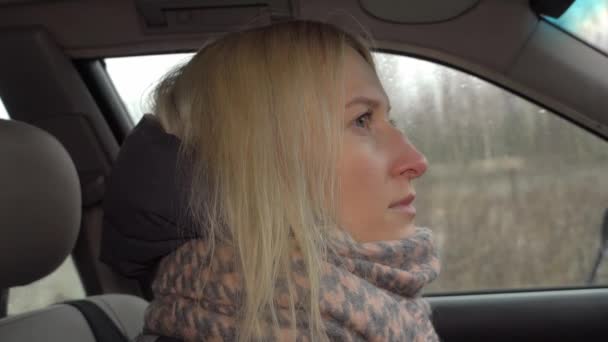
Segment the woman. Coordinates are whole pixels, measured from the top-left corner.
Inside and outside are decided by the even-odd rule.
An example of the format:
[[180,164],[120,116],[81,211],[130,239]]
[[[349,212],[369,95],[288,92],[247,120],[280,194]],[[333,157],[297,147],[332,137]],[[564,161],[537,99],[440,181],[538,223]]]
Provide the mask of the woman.
[[188,236],[200,236],[183,244],[161,260],[152,288],[155,295],[145,317],[146,332],[191,341],[257,341],[280,340],[315,341],[433,341],[438,340],[431,323],[429,307],[419,295],[422,286],[436,278],[439,267],[429,230],[414,227],[414,180],[424,174],[428,162],[394,126],[389,118],[390,104],[376,74],[369,50],[357,39],[332,26],[314,22],[294,21],[230,34],[205,46],[187,63],[170,74],[156,88],[154,109],[163,129],[181,141],[178,165],[186,169],[188,182],[187,207],[187,226],[176,224]]

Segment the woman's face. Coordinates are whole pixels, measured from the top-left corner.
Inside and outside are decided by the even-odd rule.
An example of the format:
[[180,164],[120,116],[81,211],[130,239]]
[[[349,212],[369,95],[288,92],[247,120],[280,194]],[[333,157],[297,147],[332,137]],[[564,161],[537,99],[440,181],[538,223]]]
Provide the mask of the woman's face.
[[351,233],[354,239],[360,242],[401,239],[413,232],[415,212],[413,201],[415,197],[415,191],[412,183],[414,179],[423,175],[427,168],[427,160],[392,123],[389,116],[390,104],[382,86],[373,70],[355,50],[348,49],[345,65],[345,86],[344,123],[345,131],[342,150],[338,159],[339,197],[338,220],[341,227]]

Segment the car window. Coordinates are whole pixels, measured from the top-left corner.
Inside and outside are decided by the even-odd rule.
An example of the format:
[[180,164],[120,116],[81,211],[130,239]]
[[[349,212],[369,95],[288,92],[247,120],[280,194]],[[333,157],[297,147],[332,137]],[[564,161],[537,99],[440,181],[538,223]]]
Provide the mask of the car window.
[[[392,114],[398,125],[431,162],[426,175],[417,181],[418,224],[432,228],[442,261],[442,274],[425,292],[434,293],[584,286],[608,283],[608,260],[593,271],[600,252],[600,229],[608,201],[608,148],[606,142],[564,120],[547,110],[481,79],[436,63],[394,54],[374,53],[381,79],[392,102]],[[168,56],[137,57],[106,60],[109,72],[135,121],[141,116],[141,108],[136,108],[155,80],[139,78],[152,67],[138,62],[139,57],[154,65],[155,76],[163,73],[185,58],[181,55],[172,59]],[[594,281],[589,281],[592,273],[596,273]]]
[[564,14],[557,19],[545,17],[546,20],[554,24],[605,53],[608,53],[608,0],[576,0],[567,10]]
[[[443,265],[442,274],[426,292],[478,291],[483,290],[586,286],[599,253],[602,221],[608,202],[608,143],[562,119],[549,111],[476,77],[438,64],[398,55],[381,53],[375,55],[382,81],[392,102],[394,118],[417,147],[425,153],[430,162],[429,172],[417,183],[419,215],[416,222],[434,229]],[[604,272],[593,282],[607,284],[608,272]]]
[[106,69],[116,88],[123,100],[133,121],[137,123],[145,113],[149,111],[148,95],[155,85],[163,75],[167,73],[171,68],[189,60],[193,54],[185,53],[183,54],[172,54],[114,58],[105,59]]
[[8,113],[5,108],[1,98],[0,99],[0,119],[10,119]]

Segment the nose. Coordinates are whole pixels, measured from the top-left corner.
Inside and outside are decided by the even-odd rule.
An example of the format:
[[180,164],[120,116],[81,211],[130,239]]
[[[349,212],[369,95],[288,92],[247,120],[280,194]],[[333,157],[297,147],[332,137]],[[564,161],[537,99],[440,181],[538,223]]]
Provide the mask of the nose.
[[428,167],[428,162],[425,156],[420,152],[416,148],[405,136],[400,135],[400,142],[394,144],[395,148],[395,157],[391,173],[394,177],[405,176],[410,179],[414,179],[422,176],[426,171]]

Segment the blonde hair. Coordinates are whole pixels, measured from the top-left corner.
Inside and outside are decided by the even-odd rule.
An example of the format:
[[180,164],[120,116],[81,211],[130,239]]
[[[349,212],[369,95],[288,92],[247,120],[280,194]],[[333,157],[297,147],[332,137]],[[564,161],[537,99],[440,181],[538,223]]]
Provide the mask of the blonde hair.
[[295,307],[293,280],[288,277],[290,325],[295,332],[296,311],[303,310],[307,316],[310,337],[315,341],[327,340],[319,308],[320,267],[328,251],[328,235],[336,226],[336,164],[343,121],[343,68],[346,48],[353,48],[374,68],[369,49],[356,38],[329,24],[307,21],[291,21],[229,34],[205,46],[187,63],[166,76],[157,87],[154,95],[154,110],[165,130],[182,138],[182,159],[189,162],[192,182],[189,200],[189,209],[198,227],[210,241],[225,241],[233,244],[238,260],[238,269],[242,274],[244,295],[239,327],[239,341],[247,341],[262,336],[267,328],[262,317],[271,317],[275,327],[279,324],[274,300],[278,276],[291,274],[290,254],[296,247],[303,257],[310,294],[305,308]]

